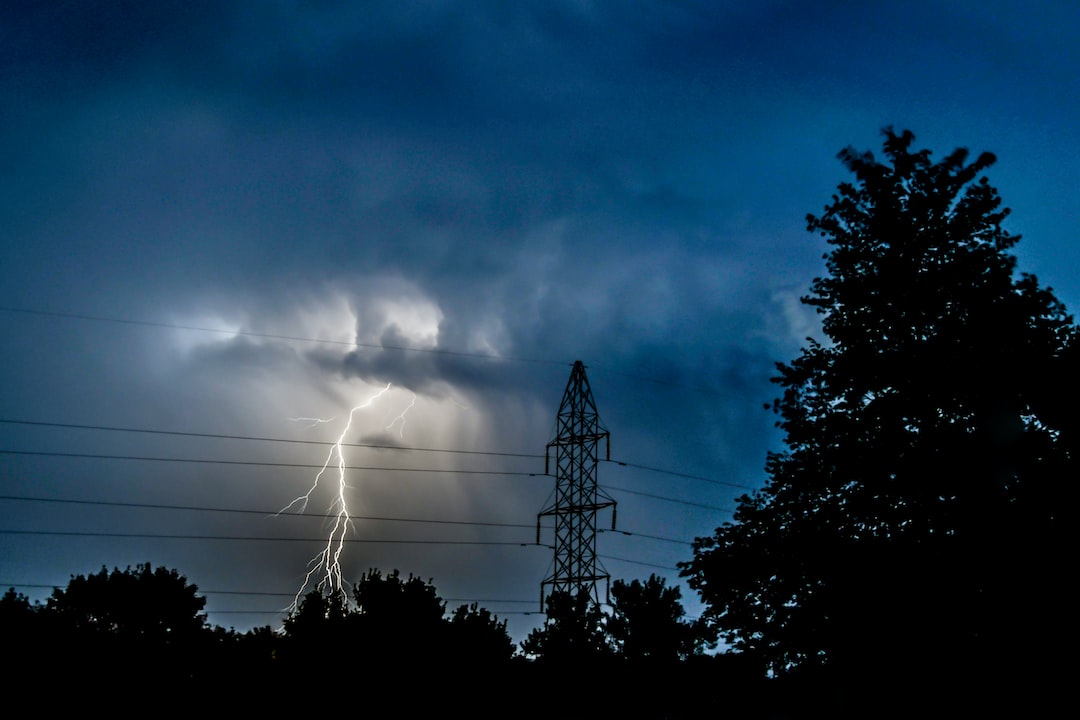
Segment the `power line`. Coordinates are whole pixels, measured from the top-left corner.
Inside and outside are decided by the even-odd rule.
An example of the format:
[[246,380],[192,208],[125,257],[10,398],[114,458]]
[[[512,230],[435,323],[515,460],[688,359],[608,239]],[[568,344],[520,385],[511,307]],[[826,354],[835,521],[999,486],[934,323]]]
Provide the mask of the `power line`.
[[[196,595],[235,595],[276,597],[291,598],[295,597],[295,591],[282,592],[268,591],[206,590],[199,588]],[[480,603],[535,604],[535,599],[478,598],[445,597],[440,599],[446,602]],[[0,587],[8,587],[42,589],[65,588],[69,581],[57,584],[29,583],[11,583],[4,581],[0,581]],[[275,612],[274,611],[251,611],[249,612]]]
[[[282,438],[207,433],[112,426],[32,421],[0,418],[0,423],[33,426],[101,431],[150,434],[172,436],[251,441],[328,446],[339,445],[336,442]],[[544,455],[534,454],[413,447],[394,445],[359,443],[340,443],[340,447],[379,449],[405,451],[461,454],[542,459]]]
[[[0,449],[0,455],[57,457],[62,458],[185,463],[242,466],[274,467],[312,469],[323,469],[325,465],[275,462],[185,458],[84,453],[66,453],[51,451],[27,451]],[[546,477],[546,473],[536,473],[505,471],[462,470],[430,468],[402,468],[363,466],[344,466],[340,469],[373,472],[434,473],[465,475],[479,475],[513,477]],[[604,488],[616,491],[673,503],[728,513],[734,513],[731,509],[650,493],[623,488],[606,484]]]
[[653,467],[616,460],[608,460],[604,459],[601,461],[611,462],[624,467],[630,467],[690,479],[702,481],[718,485],[748,490],[752,491],[757,489],[751,486],[743,484],[717,480],[701,476],[694,475]]
[[677,570],[677,568],[669,566],[624,558],[607,555],[598,555],[596,556],[605,559],[646,566],[669,570]]
[[622,530],[613,530],[605,528],[597,528],[597,533],[611,533],[633,537],[639,537],[690,546],[693,546],[692,542],[665,537],[634,532]]
[[627,489],[605,484],[605,488],[613,491],[636,495],[678,504],[727,513],[733,513],[736,511],[727,508],[689,501],[676,498]]
[[[74,531],[20,530],[0,529],[0,535],[123,538],[182,540],[241,541],[268,542],[285,542],[326,543],[326,537],[310,538],[256,536],[230,536],[169,534]],[[489,546],[552,547],[534,542],[463,540],[431,540],[340,538],[336,542],[359,544],[399,544],[422,545],[468,545]]]
[[[52,451],[32,451],[0,449],[0,455],[35,456],[88,459],[206,464],[315,469],[323,469],[325,464],[288,463],[276,461],[251,461],[128,455],[85,453],[71,453]],[[528,477],[544,477],[545,473],[535,473],[508,471],[462,470],[454,469],[424,468],[404,468],[361,466],[335,466],[340,469],[351,470],[414,473],[444,473],[449,474],[515,476]]]
[[[222,508],[207,506],[196,506],[92,500],[5,495],[0,495],[0,501],[15,501],[133,508],[245,514],[257,515],[261,517],[280,516],[299,518],[334,519],[338,515],[326,513],[281,513],[281,511],[269,511],[235,508]],[[534,530],[535,524],[477,521],[349,515],[348,520],[370,522],[375,521],[491,527],[496,527]],[[598,532],[612,532],[626,536],[638,537],[692,546],[690,542],[677,539],[629,531],[599,529]]]
[[[313,469],[323,469],[325,465],[260,461],[252,461],[124,455],[85,453],[68,453],[52,451],[26,451],[6,449],[0,449],[0,455],[35,456],[83,459],[97,459],[129,461],[166,462],[204,464]],[[534,473],[510,471],[495,471],[423,468],[403,468],[364,466],[344,466],[340,469],[374,472],[429,473],[518,477],[546,477],[546,473]],[[604,485],[607,489],[669,502],[728,513],[734,513],[732,509],[608,485]]]
[[[0,495],[0,500],[103,506],[148,509],[156,509],[244,514],[258,515],[262,517],[279,516],[300,518],[333,519],[339,517],[335,514],[323,513],[284,513],[279,510],[269,511],[235,508],[222,508],[206,506],[196,506],[71,499],[4,495]],[[536,524],[510,523],[409,518],[374,516],[348,515],[349,520],[423,523],[436,524],[497,527],[528,529],[534,529]]]
[[[0,418],[0,424],[15,424],[19,425],[100,431],[151,434],[156,435],[280,443],[314,445],[325,446],[338,444],[330,441],[323,441],[197,432],[84,424],[62,423]],[[502,457],[511,457],[531,459],[544,459],[545,455],[537,454],[416,447],[363,443],[341,443],[341,447],[377,449]],[[717,485],[754,491],[752,486],[669,470],[661,468],[617,460],[600,459],[604,462],[610,462],[622,467],[627,467],[705,482]]]

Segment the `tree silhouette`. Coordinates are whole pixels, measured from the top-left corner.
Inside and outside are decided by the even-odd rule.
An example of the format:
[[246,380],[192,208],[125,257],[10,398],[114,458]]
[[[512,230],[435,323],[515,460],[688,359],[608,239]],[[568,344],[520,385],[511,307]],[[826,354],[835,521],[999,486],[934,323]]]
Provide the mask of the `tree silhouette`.
[[293,666],[306,665],[331,661],[340,661],[345,655],[343,641],[354,632],[351,626],[346,599],[339,593],[324,595],[316,589],[307,593],[283,622],[282,660]]
[[621,580],[613,581],[611,589],[613,613],[607,627],[622,657],[631,661],[644,661],[656,663],[669,663],[685,659],[701,651],[703,640],[693,625],[684,621],[685,611],[681,603],[681,590],[676,586],[666,588],[666,580],[653,574],[644,583],[636,579],[629,583]]
[[542,627],[532,630],[521,644],[522,652],[527,656],[536,657],[538,661],[549,664],[577,665],[612,659],[615,655],[615,650],[607,630],[608,618],[592,600],[588,592],[582,591],[572,594],[565,591],[556,591],[549,594],[546,605],[546,619]]
[[825,341],[810,340],[797,360],[777,365],[782,397],[772,403],[788,449],[768,455],[763,489],[740,499],[734,520],[695,542],[693,559],[680,568],[706,605],[705,618],[738,650],[759,657],[777,674],[818,669],[857,688],[906,687],[914,694],[956,686],[963,677],[978,677],[1000,690],[1011,686],[1022,667],[1050,668],[1046,653],[1064,606],[1064,525],[1071,506],[1064,495],[1077,450],[1060,396],[1076,399],[1076,382],[1063,358],[1076,356],[1076,330],[1061,304],[1029,274],[1015,275],[1016,260],[1009,252],[1019,238],[1001,228],[1008,213],[983,173],[995,160],[988,152],[971,162],[961,148],[935,164],[927,150],[912,151],[913,134],[886,129],[883,160],[847,148],[839,156],[856,181],[842,184],[821,216],[808,215],[808,228],[828,240],[827,276],[815,279],[804,302],[821,314]]
[[357,609],[352,619],[359,653],[381,665],[431,665],[441,658],[445,645],[445,603],[438,595],[434,585],[410,574],[407,578],[402,578],[397,569],[384,577],[378,570],[371,569],[353,586],[353,594]]
[[4,654],[10,661],[31,663],[43,659],[42,637],[42,623],[40,617],[40,605],[31,603],[28,597],[10,587],[0,599],[0,644],[4,649]]
[[197,595],[197,586],[188,583],[177,571],[161,567],[153,570],[148,562],[122,571],[115,567],[111,572],[103,567],[97,574],[72,576],[66,589],[55,589],[47,602],[48,611],[61,624],[78,632],[167,641],[176,641],[199,634],[206,628],[205,599]]
[[353,608],[339,595],[325,596],[316,591],[307,594],[297,608],[284,622],[283,655],[291,666],[334,663],[345,661],[352,665],[359,663],[374,673],[400,673],[405,667],[411,672],[453,671],[462,668],[491,667],[509,662],[515,650],[506,628],[507,624],[476,604],[458,607],[450,617],[446,617],[446,606],[432,583],[411,575],[403,578],[397,569],[386,575],[372,568],[353,586]]
[[451,615],[447,631],[448,653],[448,663],[465,663],[473,667],[486,667],[505,664],[513,658],[515,650],[514,644],[508,633],[506,620],[499,620],[487,610],[475,604],[458,606]]
[[[306,688],[318,688],[331,698],[341,691],[342,673],[360,673],[369,687],[406,688],[410,693],[371,693],[363,700],[366,712],[421,714],[445,711],[454,697],[468,692],[470,713],[474,716],[489,703],[501,707],[502,695],[476,693],[471,689],[477,676],[493,682],[498,675],[504,683],[514,649],[505,624],[479,605],[461,606],[447,619],[446,606],[432,583],[411,575],[403,578],[397,569],[386,575],[372,568],[353,584],[353,601],[350,605],[341,594],[323,595],[317,591],[309,592],[284,623],[279,655],[269,670],[273,677]],[[258,637],[244,640],[244,647],[253,647],[265,658],[265,648],[276,649],[272,639]]]
[[210,636],[204,612],[205,598],[198,596],[196,587],[175,571],[145,563],[124,570],[103,568],[96,574],[72,576],[66,588],[54,590],[43,608],[43,621],[48,630],[41,640],[63,646],[66,650],[50,665],[58,675],[77,676],[89,683],[104,681],[111,676],[123,676],[134,682],[164,685],[178,688],[198,675],[197,660],[205,654]]

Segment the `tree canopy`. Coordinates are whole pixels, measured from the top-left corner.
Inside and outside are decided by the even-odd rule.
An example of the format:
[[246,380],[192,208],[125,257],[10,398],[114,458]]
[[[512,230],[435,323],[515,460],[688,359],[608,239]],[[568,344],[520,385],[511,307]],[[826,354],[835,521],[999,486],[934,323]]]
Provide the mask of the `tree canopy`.
[[882,158],[848,148],[838,156],[855,181],[841,184],[821,215],[808,215],[808,229],[827,240],[826,276],[815,279],[803,301],[821,314],[823,339],[810,339],[794,362],[776,364],[782,395],[773,404],[787,449],[768,454],[764,488],[741,498],[733,520],[695,542],[693,559],[680,567],[707,607],[703,618],[739,651],[756,656],[776,673],[823,669],[847,678],[886,677],[930,682],[965,673],[989,675],[1035,661],[1044,667],[1058,612],[1064,612],[1064,525],[1071,508],[1065,497],[1075,468],[1075,437],[1066,407],[1077,397],[1072,361],[1077,351],[1076,330],[1063,305],[1030,274],[1018,274],[1012,250],[1019,238],[1002,227],[1008,212],[984,173],[996,159],[987,152],[972,160],[963,148],[935,163],[928,150],[913,150],[913,134],[885,129]]
[[584,590],[573,593],[562,591],[552,592],[546,599],[546,619],[542,626],[531,631],[520,646],[524,654],[546,663],[556,663],[569,666],[611,659],[615,654],[615,648],[607,628],[608,617],[597,604],[593,602],[590,593]]
[[629,660],[669,663],[685,659],[700,652],[704,641],[694,624],[685,621],[685,611],[681,603],[681,590],[676,586],[667,587],[665,579],[653,574],[644,582],[636,579],[629,582],[617,580],[612,583],[611,591],[613,610],[608,629],[621,656]]
[[106,569],[87,575],[73,575],[65,588],[55,588],[45,604],[33,606],[32,635],[23,634],[20,673],[31,673],[47,666],[54,676],[65,678],[68,684],[94,689],[114,678],[146,690],[167,687],[178,691],[198,683],[208,669],[196,660],[205,657],[213,639],[203,611],[206,599],[199,595],[197,587],[176,571],[144,563],[134,567]]
[[467,661],[472,667],[509,662],[515,649],[506,629],[506,623],[475,604],[459,607],[447,618],[446,605],[432,583],[411,575],[403,578],[398,570],[385,574],[372,568],[352,588],[352,606],[340,595],[327,596],[315,591],[308,593],[284,622],[284,655],[292,664],[347,659],[351,663],[391,671],[407,666],[413,669],[420,667],[454,666]]
[[58,624],[80,633],[177,642],[197,636],[206,629],[205,598],[198,595],[198,589],[176,571],[161,567],[152,570],[149,562],[132,568],[107,570],[104,566],[97,574],[72,576],[66,588],[56,588],[47,602],[48,613]]
[[[653,575],[646,581],[615,581],[610,615],[593,602],[590,593],[549,597],[547,622],[524,645],[536,663],[517,652],[503,621],[477,603],[457,606],[450,614],[432,582],[371,569],[351,586],[352,596],[314,591],[305,595],[276,631],[266,625],[243,634],[206,625],[198,591],[177,572],[146,565],[73,577],[67,587],[55,589],[47,604],[35,602],[11,588],[0,599],[0,639],[6,652],[5,679],[14,686],[36,682],[44,667],[56,683],[74,690],[73,698],[114,695],[126,702],[153,702],[165,697],[193,708],[231,700],[246,710],[280,712],[310,703],[313,698],[336,699],[360,677],[367,711],[424,715],[467,707],[473,717],[537,717],[551,713],[545,704],[522,705],[518,699],[542,695],[567,677],[590,678],[601,688],[620,683],[634,693],[600,691],[572,699],[576,713],[604,712],[641,717],[695,717],[703,701],[715,706],[718,683],[744,691],[754,683],[738,666],[715,662],[698,653],[680,602],[679,591]],[[673,698],[670,689],[681,683],[683,694]],[[418,691],[405,693],[387,691],[407,687]],[[748,702],[760,701],[761,695],[749,693]]]

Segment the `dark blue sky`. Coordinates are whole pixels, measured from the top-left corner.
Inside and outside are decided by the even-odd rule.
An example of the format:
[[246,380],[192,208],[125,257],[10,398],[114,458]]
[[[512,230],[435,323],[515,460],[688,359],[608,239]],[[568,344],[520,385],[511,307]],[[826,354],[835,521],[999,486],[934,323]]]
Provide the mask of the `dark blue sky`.
[[[72,575],[143,562],[176,568],[207,593],[212,623],[240,628],[278,622],[271,611],[289,604],[319,543],[232,538],[322,538],[325,519],[269,516],[308,489],[328,447],[292,441],[336,441],[352,409],[389,383],[391,390],[354,416],[346,441],[415,449],[348,448],[349,465],[414,471],[348,470],[350,512],[379,520],[360,521],[341,561],[349,579],[372,567],[429,577],[445,597],[481,603],[508,619],[517,640],[540,621],[536,604],[552,551],[523,546],[554,485],[543,473],[543,455],[573,360],[583,360],[618,464],[601,463],[600,480],[618,502],[618,527],[638,535],[600,534],[598,549],[612,578],[635,579],[656,571],[677,583],[674,563],[690,558],[689,542],[730,518],[735,496],[762,483],[766,451],[781,448],[768,411],[774,362],[792,359],[817,322],[797,301],[821,271],[823,246],[804,227],[847,176],[835,156],[844,146],[878,151],[883,126],[910,129],[938,158],[961,146],[998,155],[989,175],[1009,207],[1022,271],[1034,273],[1072,309],[1080,302],[1077,280],[1080,58],[1074,39],[1080,8],[1059,2],[415,2],[7,2],[0,18],[0,323],[5,341],[0,370],[0,583],[40,597]],[[32,422],[207,434],[235,439],[40,426]],[[307,511],[326,513],[333,494],[321,486]],[[65,456],[61,454],[211,460],[215,463]]]

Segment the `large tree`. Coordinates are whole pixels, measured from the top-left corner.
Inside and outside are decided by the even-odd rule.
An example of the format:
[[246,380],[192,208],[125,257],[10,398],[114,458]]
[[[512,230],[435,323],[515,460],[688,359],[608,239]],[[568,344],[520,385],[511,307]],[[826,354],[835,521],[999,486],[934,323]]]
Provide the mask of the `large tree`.
[[733,520],[695,543],[693,558],[681,570],[706,605],[704,618],[738,650],[757,657],[776,673],[813,669],[858,683],[888,678],[922,688],[968,676],[1007,678],[1019,667],[1050,668],[1046,652],[1064,620],[1064,523],[1073,510],[1065,492],[1074,480],[1075,442],[1069,410],[1076,407],[1076,330],[1063,305],[1031,275],[1017,273],[1012,249],[1019,238],[1001,225],[1009,212],[983,173],[996,159],[987,152],[971,161],[963,148],[934,163],[928,150],[914,150],[912,133],[884,131],[883,158],[848,148],[839,157],[855,181],[842,184],[820,216],[808,215],[808,229],[827,240],[827,276],[814,279],[804,301],[821,315],[824,338],[809,343],[791,364],[777,363],[781,396],[773,404],[787,449],[768,454],[764,488],[741,498]]

